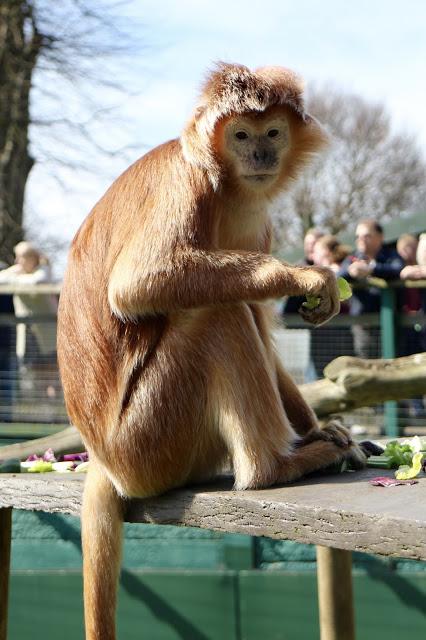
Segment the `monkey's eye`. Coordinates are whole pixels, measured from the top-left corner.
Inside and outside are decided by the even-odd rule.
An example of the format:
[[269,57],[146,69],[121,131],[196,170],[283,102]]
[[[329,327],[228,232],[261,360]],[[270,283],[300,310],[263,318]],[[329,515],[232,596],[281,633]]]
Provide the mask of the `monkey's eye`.
[[235,133],[235,137],[240,140],[246,139],[248,138],[248,134],[246,132],[241,130],[242,131],[238,131]]
[[267,133],[268,137],[274,138],[274,137],[278,136],[279,132],[279,130],[274,128],[275,129],[270,129]]

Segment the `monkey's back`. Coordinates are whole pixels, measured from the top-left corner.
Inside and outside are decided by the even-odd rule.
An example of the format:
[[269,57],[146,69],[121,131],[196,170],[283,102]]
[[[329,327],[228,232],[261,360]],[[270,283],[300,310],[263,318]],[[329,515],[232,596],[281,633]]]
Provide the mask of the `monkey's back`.
[[107,275],[105,257],[108,247],[105,242],[102,257],[98,241],[101,212],[95,208],[80,229],[72,245],[61,292],[58,313],[58,359],[67,410],[72,423],[79,428],[85,438],[91,439],[103,426],[106,409],[112,405],[117,392],[117,369],[113,343],[118,336],[118,325],[108,308],[107,293]]
[[[155,165],[155,152],[141,158],[120,176],[95,206],[78,231],[72,243],[62,288],[58,312],[58,359],[67,410],[72,423],[80,430],[87,445],[98,449],[118,423],[123,406],[129,393],[129,385],[134,383],[131,378],[136,362],[143,362],[164,327],[164,319],[139,319],[134,322],[124,322],[113,315],[108,299],[108,285],[111,272],[118,254],[126,241],[129,226],[134,226],[134,217],[140,214],[142,207],[132,206],[135,201],[149,200],[150,192],[146,182],[146,164]],[[141,175],[145,178],[143,184],[140,179]],[[118,209],[121,216],[115,216]]]

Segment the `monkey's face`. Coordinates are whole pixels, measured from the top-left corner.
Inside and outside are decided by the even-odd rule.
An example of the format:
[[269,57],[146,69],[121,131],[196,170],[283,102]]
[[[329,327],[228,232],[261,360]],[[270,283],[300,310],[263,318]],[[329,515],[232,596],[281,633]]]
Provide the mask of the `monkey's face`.
[[225,124],[223,131],[222,152],[225,160],[242,184],[252,190],[259,191],[264,191],[271,187],[280,176],[283,161],[290,147],[290,134],[288,121],[284,114],[278,112],[267,114],[250,114],[229,118]]

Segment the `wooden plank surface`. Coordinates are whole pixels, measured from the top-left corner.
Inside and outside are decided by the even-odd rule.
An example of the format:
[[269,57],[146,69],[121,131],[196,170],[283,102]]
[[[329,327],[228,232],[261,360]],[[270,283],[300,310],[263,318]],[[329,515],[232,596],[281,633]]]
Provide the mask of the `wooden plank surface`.
[[[426,560],[426,477],[421,477],[416,485],[385,488],[371,486],[367,481],[377,475],[393,475],[392,471],[368,469],[360,472],[310,478],[295,484],[263,490],[239,492],[231,490],[231,480],[224,479],[211,485],[178,490],[157,498],[129,501],[126,519],[130,522],[141,522],[190,526],[282,539],[352,550]],[[82,476],[67,474],[1,474],[0,479],[0,507],[61,512],[79,515],[84,480]]]

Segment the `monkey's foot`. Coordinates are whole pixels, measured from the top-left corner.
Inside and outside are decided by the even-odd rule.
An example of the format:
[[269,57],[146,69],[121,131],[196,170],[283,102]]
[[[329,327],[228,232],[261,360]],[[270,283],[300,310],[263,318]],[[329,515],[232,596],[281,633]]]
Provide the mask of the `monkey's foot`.
[[296,443],[296,448],[303,447],[317,441],[333,442],[337,446],[342,449],[348,449],[344,456],[352,469],[361,469],[365,467],[367,462],[367,455],[363,448],[357,444],[353,442],[351,435],[347,427],[346,428],[339,417],[330,419],[321,429],[312,429],[306,436]]
[[321,428],[313,429],[309,432],[301,439],[295,443],[296,448],[302,447],[319,440],[333,442],[338,446],[342,448],[349,448],[353,443],[351,435],[347,427],[345,427],[340,418],[332,418]]

